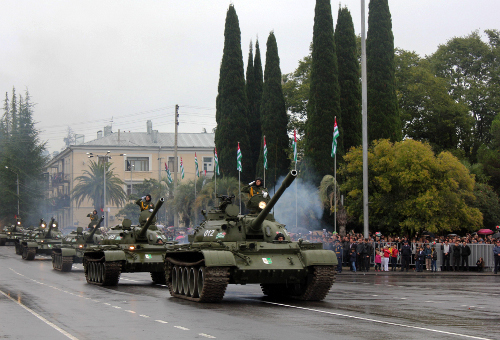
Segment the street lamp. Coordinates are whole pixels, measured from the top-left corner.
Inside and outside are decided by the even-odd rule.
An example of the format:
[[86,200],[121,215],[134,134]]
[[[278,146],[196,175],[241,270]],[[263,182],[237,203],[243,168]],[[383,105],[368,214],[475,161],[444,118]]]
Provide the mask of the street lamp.
[[[105,228],[109,227],[108,226],[108,215],[106,209],[106,167],[108,160],[112,158],[110,155],[109,157],[110,151],[107,151],[105,155],[93,155],[93,153],[91,153],[87,152],[88,158],[97,157],[102,157],[104,158],[103,167],[104,168],[103,175],[104,181],[103,179],[104,184],[103,193],[103,211],[106,217],[105,220]],[[126,154],[119,154],[119,156],[126,156]]]
[[19,207],[19,177],[17,172],[15,172],[7,166],[5,166],[5,168],[15,173],[16,175],[17,191],[17,216],[19,217],[20,212]]

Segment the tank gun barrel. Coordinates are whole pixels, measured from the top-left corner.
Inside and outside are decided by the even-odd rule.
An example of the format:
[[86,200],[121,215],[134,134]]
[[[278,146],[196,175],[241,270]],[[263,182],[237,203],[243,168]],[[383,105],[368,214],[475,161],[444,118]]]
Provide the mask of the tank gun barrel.
[[295,179],[297,175],[297,170],[292,170],[283,181],[281,185],[276,192],[269,202],[266,206],[253,221],[250,226],[250,229],[254,231],[258,231],[262,223],[276,203],[280,198],[284,192],[290,185]]
[[147,230],[152,223],[154,217],[157,213],[164,202],[164,198],[160,198],[148,219],[140,231],[137,236],[138,239],[142,239],[146,238],[146,236]]
[[96,232],[100,227],[101,224],[104,219],[104,215],[103,215],[98,222],[94,227],[93,229],[89,234],[85,240],[85,243],[89,243],[91,242],[93,237]]
[[51,231],[53,227],[55,219],[53,218],[55,217],[52,217],[49,224],[49,228],[45,234],[45,239],[51,238],[50,237]]

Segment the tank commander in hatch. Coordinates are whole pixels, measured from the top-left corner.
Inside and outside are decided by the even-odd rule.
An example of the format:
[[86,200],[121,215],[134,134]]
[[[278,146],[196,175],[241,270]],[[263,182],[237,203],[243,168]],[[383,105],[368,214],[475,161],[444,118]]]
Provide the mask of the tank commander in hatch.
[[285,237],[284,234],[280,233],[277,233],[275,237],[275,240],[278,241],[285,241]]
[[145,210],[150,210],[154,209],[154,205],[152,201],[151,200],[151,195],[147,194],[140,199],[138,199],[135,203],[140,206],[141,212]]
[[93,212],[88,214],[88,215],[86,216],[90,218],[90,222],[88,226],[89,229],[91,229],[95,227],[95,226],[98,222],[99,218],[97,214],[97,210],[94,209]]
[[254,181],[245,186],[240,190],[243,192],[248,193],[248,197],[250,198],[257,194],[262,194],[263,192],[267,192],[267,189],[263,187],[263,183],[262,178],[258,177]]

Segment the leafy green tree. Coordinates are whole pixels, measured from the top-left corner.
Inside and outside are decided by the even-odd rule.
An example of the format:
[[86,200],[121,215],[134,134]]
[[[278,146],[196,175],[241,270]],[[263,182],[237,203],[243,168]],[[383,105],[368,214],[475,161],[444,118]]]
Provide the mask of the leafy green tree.
[[481,145],[489,143],[491,139],[490,129],[493,119],[500,110],[500,49],[498,45],[499,31],[488,30],[489,43],[483,42],[477,30],[468,36],[451,38],[445,45],[440,45],[438,49],[430,58],[435,74],[448,80],[448,89],[455,101],[466,104],[469,110],[469,114],[474,118],[474,125],[472,131],[470,143],[464,147],[466,155],[473,164],[477,161],[477,153]]
[[[307,104],[309,99],[310,89],[310,80],[311,64],[312,58],[310,53],[309,55],[300,60],[297,69],[293,72],[283,75],[283,85],[282,85],[286,108],[290,115],[288,127],[288,131],[292,131],[296,129],[299,136],[303,136],[305,132],[305,124],[307,117]],[[303,151],[303,147],[299,144],[299,150]]]
[[[450,153],[445,151],[435,155],[430,145],[408,139],[401,142],[392,143],[388,140],[375,141],[368,150],[369,168],[369,179],[370,225],[373,230],[379,230],[386,233],[411,234],[425,230],[439,234],[461,230],[473,230],[482,226],[484,218],[479,210],[471,205],[475,198],[474,194],[475,180],[462,163]],[[362,198],[363,189],[362,178],[362,147],[353,149],[345,155],[345,163],[340,172],[348,179],[341,187],[342,191],[347,192],[345,203],[348,212],[361,224],[363,215]]]
[[490,131],[492,137],[491,142],[485,145],[482,145],[480,149],[479,148],[478,158],[482,165],[485,175],[488,176],[488,182],[493,188],[498,195],[500,195],[500,114],[498,114],[492,123]]
[[[340,88],[340,106],[341,110],[342,124],[338,126],[340,135],[339,138],[343,139],[344,150],[348,150],[353,146],[359,146],[362,142],[362,122],[361,103],[360,68],[359,63],[357,58],[356,39],[352,17],[347,7],[339,8],[337,23],[334,35],[337,52],[339,71],[338,79]],[[339,154],[338,160],[343,154]]]
[[[177,188],[174,194],[174,198],[168,203],[167,208],[171,210],[175,209],[179,215],[179,223],[187,227],[193,226],[197,224],[201,221],[201,213],[195,209],[195,184],[194,180],[190,180],[177,186]],[[203,190],[208,181],[204,176],[196,179],[196,198],[199,194]],[[219,189],[219,182],[223,181],[228,177],[226,176],[221,179],[219,178],[217,182]]]
[[229,5],[226,18],[224,36],[225,37],[223,55],[220,70],[218,89],[218,93],[216,101],[216,117],[217,127],[215,133],[215,141],[218,151],[220,169],[223,176],[229,176],[238,177],[236,160],[237,150],[237,143],[239,142],[243,157],[242,165],[243,169],[242,176],[245,180],[250,180],[254,174],[253,170],[255,165],[251,163],[251,151],[248,133],[249,129],[248,114],[248,104],[245,89],[245,85],[243,61],[241,46],[241,35],[238,18],[233,5]]
[[[281,83],[281,72],[279,62],[278,48],[275,36],[272,31],[268,36],[266,55],[266,64],[264,74],[264,83],[261,110],[261,119],[262,133],[266,138],[267,149],[268,175],[266,178],[266,185],[269,187],[273,186],[280,176],[285,175],[288,171],[290,165],[290,161],[287,155],[287,151],[289,147],[289,139],[287,133],[287,125],[288,121]],[[263,142],[257,167],[257,173],[262,175],[263,171]]]
[[367,109],[368,121],[368,135],[369,141],[386,138],[392,141],[400,141],[402,137],[401,121],[399,115],[395,86],[394,41],[391,17],[388,0],[370,0],[369,5],[368,27],[366,45],[367,67],[367,95],[368,105]]
[[483,183],[476,183],[474,190],[475,199],[469,204],[473,207],[479,209],[483,215],[483,227],[485,228],[494,229],[499,224],[500,218],[500,200],[498,194],[494,191],[492,187],[487,184]]
[[[206,183],[200,191],[196,198],[194,205],[194,211],[199,213],[203,209],[207,210],[215,206],[219,202],[215,198],[215,183],[213,180]],[[219,196],[222,195],[235,196],[233,204],[239,205],[240,201],[238,179],[231,177],[225,177],[217,181],[217,193]]]
[[[39,219],[44,196],[44,190],[43,167],[46,161],[43,155],[45,144],[40,142],[36,128],[32,117],[33,113],[33,104],[28,90],[26,90],[24,97],[16,94],[15,87],[12,92],[12,97],[10,104],[7,95],[4,103],[4,114],[2,118],[2,127],[0,143],[0,213],[5,216],[9,216],[11,222],[17,213],[17,204],[19,200],[20,215],[26,223],[33,223]],[[17,187],[19,187],[19,197],[17,193]]]
[[416,53],[397,49],[395,58],[397,90],[404,135],[413,139],[429,143],[437,153],[446,150],[455,153],[466,145],[470,137],[470,130],[474,121],[468,114],[468,109],[464,104],[455,101],[448,92],[447,80],[441,77],[437,77],[432,73],[428,61],[420,59]]
[[[304,168],[308,170],[303,172],[305,178],[318,185],[324,174],[333,173],[334,160],[331,156],[331,148],[335,115],[338,125],[342,127],[342,119],[340,109],[340,92],[338,80],[338,71],[336,51],[333,28],[333,21],[330,0],[316,0],[313,33],[310,93],[307,105],[307,119],[305,130]],[[338,152],[342,153],[343,147],[341,139],[338,145]]]
[[[95,162],[91,160],[89,166],[89,170],[84,170],[82,175],[75,178],[78,182],[74,187],[72,191],[72,198],[79,207],[86,198],[92,202],[94,209],[100,211],[104,206],[104,192],[103,188],[104,180],[104,162]],[[106,204],[110,203],[116,206],[122,206],[126,201],[126,194],[123,189],[124,182],[118,177],[114,173],[111,167],[112,163],[106,162]]]

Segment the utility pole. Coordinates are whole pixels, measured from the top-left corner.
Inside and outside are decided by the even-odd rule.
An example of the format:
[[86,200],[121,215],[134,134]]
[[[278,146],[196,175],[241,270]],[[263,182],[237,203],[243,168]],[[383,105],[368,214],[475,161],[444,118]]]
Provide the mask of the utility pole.
[[367,123],[367,79],[366,56],[365,20],[365,0],[361,0],[361,65],[362,73],[361,71],[362,83],[362,144],[363,152],[362,150],[363,168],[363,211],[364,233],[364,238],[368,238],[369,230],[368,192],[368,146]]
[[[178,156],[177,157],[178,147],[178,127],[179,123],[178,120],[179,115],[178,112],[179,107],[176,103],[175,108],[175,128],[174,149],[174,196],[176,191],[177,185],[177,174],[178,164],[177,160]],[[179,224],[177,211],[174,206],[174,226],[176,229],[179,225]]]

